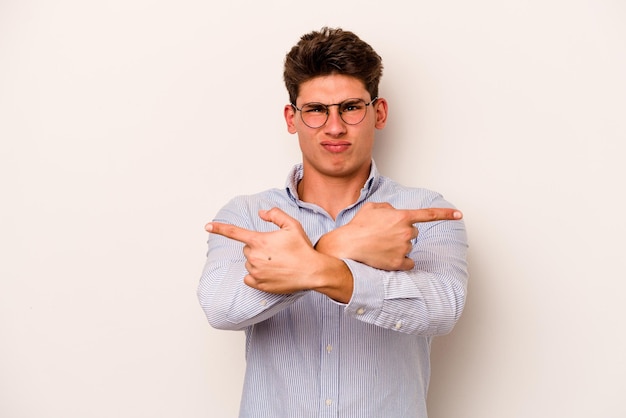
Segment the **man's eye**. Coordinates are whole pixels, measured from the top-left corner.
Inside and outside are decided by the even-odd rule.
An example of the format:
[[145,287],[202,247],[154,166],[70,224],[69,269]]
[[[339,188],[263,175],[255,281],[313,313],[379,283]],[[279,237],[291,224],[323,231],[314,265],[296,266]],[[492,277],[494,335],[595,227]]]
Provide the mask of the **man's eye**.
[[341,106],[341,111],[344,112],[351,112],[360,110],[362,107],[362,105],[358,103],[346,103]]
[[303,110],[306,113],[326,113],[326,109],[324,106],[318,105],[308,105],[304,107]]

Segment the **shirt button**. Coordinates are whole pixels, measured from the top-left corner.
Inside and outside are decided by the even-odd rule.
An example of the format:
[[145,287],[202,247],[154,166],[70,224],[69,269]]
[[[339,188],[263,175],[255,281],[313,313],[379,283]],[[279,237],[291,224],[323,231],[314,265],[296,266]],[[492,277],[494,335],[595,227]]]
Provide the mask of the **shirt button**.
[[402,321],[397,321],[394,327],[397,331],[398,330],[402,327]]
[[259,303],[263,306],[266,306],[268,302],[266,301],[268,300],[263,300]]
[[330,354],[333,348],[332,345],[328,344],[326,347],[327,354],[328,353]]
[[330,406],[332,405],[332,401],[331,399],[327,399],[325,402],[326,406]]
[[358,308],[356,312],[358,315],[362,315],[365,311],[365,309],[363,308]]

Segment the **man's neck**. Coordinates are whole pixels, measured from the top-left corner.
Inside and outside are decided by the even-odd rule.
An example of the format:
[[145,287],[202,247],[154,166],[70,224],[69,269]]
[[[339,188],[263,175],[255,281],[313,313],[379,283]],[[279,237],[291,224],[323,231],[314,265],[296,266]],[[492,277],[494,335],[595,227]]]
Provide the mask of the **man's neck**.
[[361,175],[348,178],[341,178],[318,176],[307,176],[306,170],[303,177],[298,184],[297,189],[300,200],[315,204],[326,210],[329,215],[335,220],[340,211],[355,203],[358,199],[369,174],[369,171],[366,176]]

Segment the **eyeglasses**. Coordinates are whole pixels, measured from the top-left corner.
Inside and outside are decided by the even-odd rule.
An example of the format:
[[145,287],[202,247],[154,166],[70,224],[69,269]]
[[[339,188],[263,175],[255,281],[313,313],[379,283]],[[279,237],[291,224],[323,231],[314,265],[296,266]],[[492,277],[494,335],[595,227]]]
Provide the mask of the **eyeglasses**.
[[304,104],[300,109],[293,102],[291,105],[295,110],[300,111],[302,121],[307,126],[314,129],[319,128],[325,125],[329,116],[329,108],[333,106],[337,106],[340,117],[347,125],[356,125],[363,121],[366,115],[368,106],[376,101],[379,97],[376,97],[367,103],[363,99],[355,98],[351,98],[335,104],[325,104],[314,102]]

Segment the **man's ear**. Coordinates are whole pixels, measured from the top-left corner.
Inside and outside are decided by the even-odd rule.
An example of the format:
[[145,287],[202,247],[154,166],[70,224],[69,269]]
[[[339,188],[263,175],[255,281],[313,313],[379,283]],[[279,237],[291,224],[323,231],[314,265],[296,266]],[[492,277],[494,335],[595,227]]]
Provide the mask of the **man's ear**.
[[378,98],[374,104],[374,108],[376,113],[376,120],[375,127],[378,129],[383,129],[386,124],[388,112],[388,105],[387,101],[383,98]]
[[295,119],[295,110],[291,104],[287,104],[284,108],[284,117],[287,125],[287,129],[289,133],[294,134],[297,132],[294,121]]

